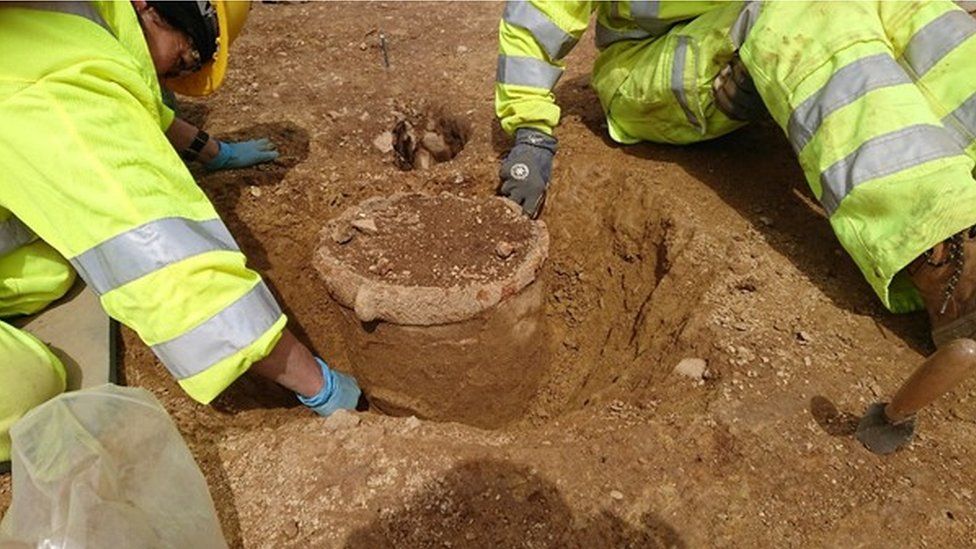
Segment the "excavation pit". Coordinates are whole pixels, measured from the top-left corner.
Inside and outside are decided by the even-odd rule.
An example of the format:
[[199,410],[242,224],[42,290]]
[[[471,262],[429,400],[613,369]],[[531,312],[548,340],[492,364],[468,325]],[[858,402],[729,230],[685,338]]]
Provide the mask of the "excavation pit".
[[548,235],[544,223],[526,218],[515,204],[497,197],[466,198],[448,194],[430,195],[403,193],[386,198],[373,198],[347,210],[324,227],[314,262],[344,320],[342,327],[354,373],[374,408],[392,415],[412,415],[436,421],[456,421],[487,428],[501,427],[523,415],[549,362],[542,282],[536,278],[548,252]]

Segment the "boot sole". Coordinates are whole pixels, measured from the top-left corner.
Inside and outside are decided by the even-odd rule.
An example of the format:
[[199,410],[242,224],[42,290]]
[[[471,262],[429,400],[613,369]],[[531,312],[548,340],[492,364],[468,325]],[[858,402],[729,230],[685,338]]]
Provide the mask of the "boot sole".
[[965,338],[976,339],[976,311],[972,311],[945,325],[932,330],[932,338],[937,347],[941,347],[945,344],[959,338]]

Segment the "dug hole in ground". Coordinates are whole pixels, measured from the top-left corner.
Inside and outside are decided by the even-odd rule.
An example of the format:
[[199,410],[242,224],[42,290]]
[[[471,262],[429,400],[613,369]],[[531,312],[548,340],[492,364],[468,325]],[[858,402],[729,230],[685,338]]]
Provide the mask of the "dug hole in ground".
[[[923,412],[911,447],[886,458],[870,454],[850,436],[858,415],[872,402],[886,399],[931,350],[924,315],[893,316],[885,312],[832,234],[778,128],[764,122],[714,142],[680,148],[648,144],[624,147],[610,143],[588,76],[595,55],[591,30],[572,53],[555,93],[563,109],[552,189],[544,213],[551,244],[541,272],[549,363],[521,416],[499,429],[370,413],[323,419],[302,408],[289,393],[249,377],[239,381],[210,408],[191,402],[133,333],[124,329],[124,383],[149,389],[166,405],[206,476],[225,535],[232,546],[277,547],[878,546],[897,540],[906,545],[961,546],[976,543],[973,504],[976,391],[967,383]],[[495,190],[498,166],[509,144],[494,120],[492,100],[500,3],[325,3],[255,5],[248,28],[236,43],[227,84],[209,100],[185,102],[188,117],[214,135],[230,138],[269,136],[283,152],[277,163],[243,171],[197,175],[254,267],[263,273],[305,341],[340,369],[353,370],[341,317],[313,263],[324,223],[367,199],[405,192],[489,197]],[[373,142],[403,115],[445,104],[472,124],[468,145],[454,160],[403,173]],[[693,377],[671,373],[683,359],[699,359]],[[9,504],[9,478],[0,478],[0,512]],[[385,36],[390,67],[384,68],[379,33]]]

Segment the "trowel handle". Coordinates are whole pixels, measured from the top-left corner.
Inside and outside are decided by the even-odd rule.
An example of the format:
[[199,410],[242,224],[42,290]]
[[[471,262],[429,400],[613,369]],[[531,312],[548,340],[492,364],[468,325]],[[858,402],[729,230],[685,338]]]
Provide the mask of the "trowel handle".
[[885,408],[885,414],[891,423],[899,423],[911,417],[919,410],[947,392],[976,370],[976,341],[966,338],[954,340],[940,348],[933,354],[908,378]]

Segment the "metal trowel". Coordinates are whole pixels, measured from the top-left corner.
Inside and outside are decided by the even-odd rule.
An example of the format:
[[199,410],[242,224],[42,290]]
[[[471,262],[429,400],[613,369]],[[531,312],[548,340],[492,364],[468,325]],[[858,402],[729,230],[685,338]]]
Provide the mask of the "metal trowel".
[[858,424],[855,436],[867,449],[878,454],[891,454],[912,440],[915,429],[915,415],[919,410],[950,390],[976,370],[976,341],[966,338],[955,340],[943,346],[927,359],[904,383],[889,403],[872,404]]

